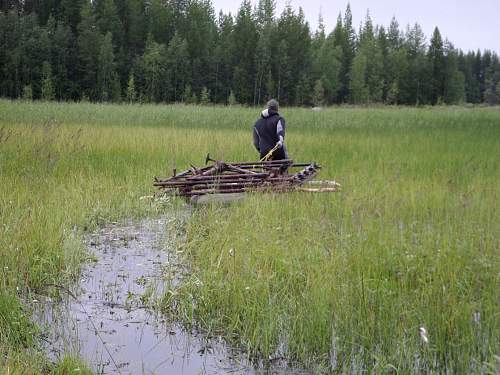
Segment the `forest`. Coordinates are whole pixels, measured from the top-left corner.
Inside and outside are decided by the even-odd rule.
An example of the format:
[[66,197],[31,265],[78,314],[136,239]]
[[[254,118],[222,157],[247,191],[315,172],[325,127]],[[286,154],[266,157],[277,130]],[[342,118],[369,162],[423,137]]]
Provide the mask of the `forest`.
[[211,0],[1,0],[0,5],[0,97],[66,101],[171,103],[175,102],[259,105],[271,97],[277,98],[282,104],[295,106],[345,104],[373,104],[430,105],[471,103],[500,104],[500,61],[496,51],[463,51],[442,35],[437,27],[428,39],[418,23],[402,27],[395,18],[386,26],[375,24],[368,11],[360,26],[353,25],[350,6],[340,13],[333,31],[327,31],[320,13],[317,30],[311,30],[303,11],[289,4],[277,15],[276,0],[259,0],[255,7],[250,0],[243,0],[236,14],[216,13]]

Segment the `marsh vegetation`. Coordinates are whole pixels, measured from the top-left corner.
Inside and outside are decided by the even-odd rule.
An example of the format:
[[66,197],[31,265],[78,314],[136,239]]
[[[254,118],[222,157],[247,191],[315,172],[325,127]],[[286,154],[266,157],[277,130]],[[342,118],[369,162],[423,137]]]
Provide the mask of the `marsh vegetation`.
[[[178,248],[192,275],[165,291],[161,312],[209,335],[220,335],[253,358],[281,359],[318,371],[357,372],[364,368],[378,371],[493,372],[498,370],[500,318],[499,314],[499,187],[500,111],[496,108],[343,108],[313,112],[307,109],[284,108],[288,126],[288,146],[294,160],[315,161],[324,166],[320,178],[335,179],[343,184],[342,193],[319,195],[293,193],[278,195],[250,195],[243,203],[227,207],[211,206],[194,210]],[[31,323],[26,301],[54,292],[48,285],[73,283],[86,256],[83,235],[111,221],[157,215],[169,207],[139,198],[152,194],[151,182],[154,175],[168,176],[173,168],[202,162],[207,152],[224,160],[250,160],[256,157],[251,145],[251,128],[258,110],[236,107],[203,107],[193,106],[65,104],[0,101],[0,343],[3,371],[23,373],[45,369],[55,372],[73,367],[75,361],[69,357],[55,367],[36,351],[38,328]]]

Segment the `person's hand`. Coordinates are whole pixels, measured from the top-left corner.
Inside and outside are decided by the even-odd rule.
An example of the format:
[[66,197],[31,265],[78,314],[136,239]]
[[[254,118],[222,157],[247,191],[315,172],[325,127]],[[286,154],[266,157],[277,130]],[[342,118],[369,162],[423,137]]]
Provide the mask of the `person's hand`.
[[277,141],[277,145],[279,148],[283,147],[283,143],[284,143],[283,137],[280,136],[280,138],[278,142]]

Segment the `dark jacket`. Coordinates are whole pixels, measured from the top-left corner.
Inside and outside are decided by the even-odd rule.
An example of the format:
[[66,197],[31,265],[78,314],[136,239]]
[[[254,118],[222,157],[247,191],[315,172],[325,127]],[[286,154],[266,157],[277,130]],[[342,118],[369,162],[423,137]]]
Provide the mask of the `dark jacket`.
[[[284,142],[285,134],[285,119],[279,115],[279,113],[271,109],[266,109],[261,114],[261,118],[255,123],[253,131],[253,142],[255,147],[260,154],[261,159],[262,158],[267,155],[268,152],[274,148],[277,142],[279,142],[281,136]],[[276,150],[273,154],[272,159],[276,160],[287,159],[287,154],[286,149],[283,143],[283,146]]]

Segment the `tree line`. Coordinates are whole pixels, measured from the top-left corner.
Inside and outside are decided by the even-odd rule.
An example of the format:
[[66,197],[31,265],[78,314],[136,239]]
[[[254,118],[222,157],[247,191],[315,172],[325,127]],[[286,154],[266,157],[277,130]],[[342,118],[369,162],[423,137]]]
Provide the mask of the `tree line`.
[[260,105],[272,96],[285,105],[312,105],[380,103],[414,105],[469,103],[500,104],[500,64],[498,55],[491,51],[464,52],[442,37],[437,26],[428,42],[419,24],[402,29],[394,17],[388,27],[374,24],[369,13],[356,31],[353,24],[350,6],[340,13],[333,31],[327,33],[320,14],[317,31],[312,32],[301,8],[297,10],[288,4],[278,16],[275,0],[260,0],[254,7],[249,0],[243,0],[236,15],[220,13],[216,16],[211,0],[0,0],[0,96],[11,98],[65,100],[211,103]]

